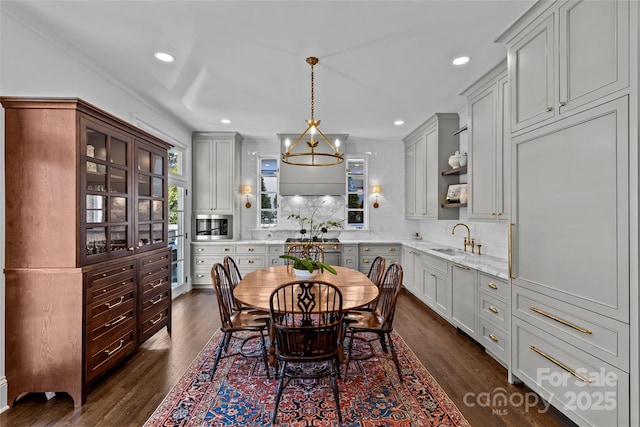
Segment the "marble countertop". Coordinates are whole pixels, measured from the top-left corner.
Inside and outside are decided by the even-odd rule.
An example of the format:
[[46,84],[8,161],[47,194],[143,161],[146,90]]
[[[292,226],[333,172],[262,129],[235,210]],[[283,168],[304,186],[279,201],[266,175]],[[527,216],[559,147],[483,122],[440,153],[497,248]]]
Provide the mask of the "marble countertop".
[[[462,249],[424,240],[402,240],[386,239],[364,240],[353,240],[341,239],[340,244],[400,244],[407,247],[460,264],[503,279],[508,281],[508,261],[504,259],[488,255],[479,255],[468,252],[464,252]],[[271,240],[245,240],[207,241],[191,242],[198,244],[283,244],[285,240],[273,239]],[[438,249],[446,251],[444,252],[438,250]]]

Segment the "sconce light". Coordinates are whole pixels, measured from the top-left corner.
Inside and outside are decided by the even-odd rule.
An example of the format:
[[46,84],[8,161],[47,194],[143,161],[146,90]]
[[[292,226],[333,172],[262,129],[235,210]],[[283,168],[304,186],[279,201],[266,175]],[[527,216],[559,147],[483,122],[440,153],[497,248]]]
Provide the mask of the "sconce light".
[[374,204],[373,202],[373,207],[376,208],[378,208],[379,207],[378,198],[379,193],[381,193],[381,186],[379,185],[374,185],[372,190],[376,197]]
[[246,200],[245,207],[247,208],[251,208],[252,205],[249,200],[249,196],[251,192],[251,187],[248,185],[244,185],[243,188],[243,192],[246,196]]

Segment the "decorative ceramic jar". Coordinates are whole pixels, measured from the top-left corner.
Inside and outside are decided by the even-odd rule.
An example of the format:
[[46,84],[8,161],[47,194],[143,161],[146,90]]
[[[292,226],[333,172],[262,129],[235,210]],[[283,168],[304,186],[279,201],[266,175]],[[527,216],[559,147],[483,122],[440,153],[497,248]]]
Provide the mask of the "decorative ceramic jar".
[[459,151],[456,151],[454,155],[450,156],[448,160],[449,165],[453,168],[456,168],[460,166],[460,156],[461,158]]

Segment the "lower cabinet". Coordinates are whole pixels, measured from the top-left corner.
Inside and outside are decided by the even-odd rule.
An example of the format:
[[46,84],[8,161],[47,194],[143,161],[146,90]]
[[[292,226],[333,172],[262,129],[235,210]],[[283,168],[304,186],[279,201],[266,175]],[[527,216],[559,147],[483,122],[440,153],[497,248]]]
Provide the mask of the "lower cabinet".
[[358,244],[341,244],[341,266],[350,268],[358,270]]
[[446,320],[451,321],[452,301],[452,290],[450,277],[449,273],[448,262],[442,259],[426,254],[422,254],[420,261],[420,266],[422,290],[422,300]]
[[401,247],[397,244],[370,244],[362,245],[359,245],[359,258],[358,263],[359,271],[365,274],[368,274],[374,259],[378,256],[382,256],[385,258],[387,267],[394,262],[400,262],[401,252]]
[[225,256],[234,256],[234,244],[230,243],[225,243],[221,244],[192,244],[192,283],[194,287],[212,287],[211,269],[215,263],[222,263]]
[[474,339],[478,339],[478,307],[477,270],[455,263],[451,263],[452,302],[451,319],[453,324],[465,333]]

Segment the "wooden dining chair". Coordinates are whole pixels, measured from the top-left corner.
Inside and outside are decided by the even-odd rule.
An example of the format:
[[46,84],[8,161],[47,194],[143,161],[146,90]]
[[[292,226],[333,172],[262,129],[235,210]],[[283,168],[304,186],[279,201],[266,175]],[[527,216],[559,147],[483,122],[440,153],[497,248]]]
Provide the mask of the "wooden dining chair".
[[[389,358],[388,354],[390,349],[390,356],[396,367],[400,379],[402,382],[402,374],[394,344],[391,335],[393,331],[393,321],[397,299],[402,286],[403,270],[399,263],[392,263],[385,272],[379,287],[379,295],[372,312],[363,311],[350,313],[350,320],[344,323],[347,329],[345,341],[348,349],[345,367],[345,380],[351,360],[363,360],[375,357]],[[356,341],[365,344],[365,349],[359,349],[358,355],[353,354]],[[376,353],[373,344],[377,340],[380,344],[383,354]]]
[[342,347],[339,343],[342,333],[343,316],[342,307],[342,294],[335,285],[322,281],[305,280],[292,282],[281,285],[274,290],[270,297],[271,326],[275,341],[277,372],[279,379],[272,418],[274,425],[283,390],[291,379],[317,379],[330,377],[340,425],[342,420],[337,380],[339,373],[339,357]]
[[289,246],[287,254],[293,256],[300,258],[309,258],[318,261],[324,262],[324,252],[323,248],[319,245],[315,244],[296,244]]
[[[229,274],[222,263],[217,263],[212,267],[211,274],[217,298],[221,324],[220,329],[224,335],[216,348],[213,372],[217,369],[220,359],[237,355],[247,357],[255,357],[255,353],[245,353],[244,346],[251,339],[259,338],[261,354],[265,367],[267,378],[270,378],[269,366],[265,338],[268,332],[269,319],[264,312],[240,310],[236,308],[233,293],[233,284]],[[233,340],[240,341],[238,350],[229,352],[230,344]],[[257,334],[248,335],[247,332],[256,332]]]

